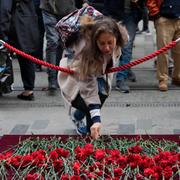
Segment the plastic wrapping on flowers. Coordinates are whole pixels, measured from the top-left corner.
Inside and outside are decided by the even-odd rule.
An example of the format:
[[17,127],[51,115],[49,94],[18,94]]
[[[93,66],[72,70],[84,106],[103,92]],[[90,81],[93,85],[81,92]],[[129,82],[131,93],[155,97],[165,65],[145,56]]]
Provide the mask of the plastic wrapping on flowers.
[[8,179],[18,180],[22,179],[29,180],[54,180],[58,179],[67,180],[108,180],[131,179],[144,180],[152,179],[158,180],[162,179],[166,180],[173,179],[180,179],[180,153],[178,144],[175,142],[163,140],[145,140],[141,138],[137,139],[133,139],[105,137],[95,141],[91,141],[90,139],[74,138],[69,138],[65,141],[58,137],[44,138],[40,138],[36,137],[27,139],[21,142],[16,146],[9,150],[0,154],[0,177],[5,180]]

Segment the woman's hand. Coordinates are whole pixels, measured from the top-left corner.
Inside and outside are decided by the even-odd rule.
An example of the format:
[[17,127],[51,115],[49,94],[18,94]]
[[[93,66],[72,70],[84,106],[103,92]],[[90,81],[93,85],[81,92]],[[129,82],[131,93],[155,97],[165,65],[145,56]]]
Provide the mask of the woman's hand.
[[100,136],[101,123],[99,122],[97,122],[93,124],[90,129],[91,133],[91,137],[95,140],[99,138]]

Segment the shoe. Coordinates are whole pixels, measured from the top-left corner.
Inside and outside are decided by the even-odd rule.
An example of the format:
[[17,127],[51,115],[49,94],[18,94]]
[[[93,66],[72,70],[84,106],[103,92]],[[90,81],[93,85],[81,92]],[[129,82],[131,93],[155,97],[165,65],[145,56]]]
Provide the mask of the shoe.
[[87,128],[83,121],[84,120],[78,120],[74,117],[73,113],[70,118],[71,118],[72,121],[76,128],[76,131],[78,135],[86,135],[87,133]]
[[141,30],[137,30],[136,33],[137,34],[141,34],[143,32]]
[[168,89],[168,85],[166,80],[163,80],[159,81],[159,90],[162,91],[167,91]]
[[129,93],[130,91],[130,89],[128,85],[126,84],[124,79],[122,80],[118,80],[116,84],[116,89],[124,93]]
[[149,29],[145,30],[144,31],[143,29],[142,34],[148,35],[151,35],[151,31],[150,33]]
[[173,78],[172,80],[172,84],[177,85],[175,86],[180,86],[180,79],[177,79]]
[[42,72],[42,67],[40,66],[36,66],[35,71],[38,72]]
[[18,95],[17,94],[17,98],[23,100],[31,101],[34,100],[34,97],[33,93],[29,94],[30,95],[25,95],[22,93]]
[[48,87],[48,96],[56,96],[57,94],[57,93],[56,89],[49,89]]
[[57,90],[57,85],[56,81],[50,81],[48,86],[48,90],[53,90],[51,91],[56,90]]
[[137,26],[136,30],[136,34],[141,34],[141,31]]
[[130,69],[128,75],[128,79],[133,82],[136,82],[136,77],[134,72]]

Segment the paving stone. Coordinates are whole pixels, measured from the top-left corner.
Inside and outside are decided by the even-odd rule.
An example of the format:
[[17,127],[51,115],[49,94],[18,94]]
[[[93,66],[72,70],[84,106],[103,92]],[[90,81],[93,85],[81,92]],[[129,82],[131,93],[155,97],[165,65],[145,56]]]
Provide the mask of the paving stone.
[[172,112],[170,112],[168,117],[171,119],[179,119],[180,117],[180,111],[179,110],[175,110]]
[[32,129],[43,129],[47,128],[48,125],[50,121],[48,120],[36,120],[33,124],[31,128]]
[[75,129],[68,129],[64,131],[64,134],[73,135],[77,135],[77,133]]
[[137,129],[148,129],[152,128],[152,119],[148,119],[140,118],[142,119],[138,119],[137,122]]
[[118,131],[119,129],[118,134],[134,134],[135,132],[135,125],[133,124],[119,124]]
[[180,129],[175,129],[173,130],[174,134],[180,134]]
[[25,134],[27,131],[29,127],[29,125],[25,124],[27,125],[23,124],[19,124],[15,125],[15,127],[11,130],[10,134]]
[[[102,134],[142,134],[140,133],[149,134],[180,134],[180,125],[179,121],[180,113],[180,98],[179,93],[180,87],[172,86],[170,80],[168,81],[169,85],[169,91],[161,93],[158,89],[158,82],[156,78],[156,69],[154,66],[154,61],[153,59],[140,64],[132,68],[137,78],[137,82],[127,81],[132,93],[126,94],[114,91],[116,78],[113,79],[113,89],[102,110],[102,121],[103,125],[102,130]],[[63,99],[59,90],[56,96],[49,96],[48,91],[42,89],[48,86],[47,75],[45,66],[43,72],[37,72],[36,81],[34,92],[35,97],[35,101],[21,101],[15,97],[23,90],[23,87],[18,62],[13,60],[14,77],[15,77],[14,86],[13,84],[14,90],[11,94],[4,94],[0,99],[0,134],[8,134],[11,130],[11,134],[26,134],[30,133],[39,134],[76,134],[75,128],[71,126],[73,122],[69,121],[67,108],[65,108]],[[150,21],[152,36],[138,35],[135,40],[135,46],[133,49],[133,60],[143,57],[149,53],[156,50],[155,37],[155,32],[153,22]]]

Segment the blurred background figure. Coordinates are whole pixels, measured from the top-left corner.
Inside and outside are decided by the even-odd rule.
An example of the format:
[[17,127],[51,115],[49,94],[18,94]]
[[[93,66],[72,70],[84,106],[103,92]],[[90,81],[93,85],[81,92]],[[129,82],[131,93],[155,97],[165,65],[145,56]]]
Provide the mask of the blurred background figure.
[[[42,9],[42,13],[43,19],[46,35],[46,39],[47,43],[46,48],[46,61],[51,64],[58,65],[61,58],[63,49],[62,42],[56,29],[55,30],[55,26],[60,19],[66,15],[70,13],[76,9],[74,0],[41,0],[40,3],[40,8]],[[50,93],[50,95],[54,95],[55,92],[57,88],[57,71],[52,69],[48,68],[47,72],[48,74],[48,89]]]
[[80,8],[81,8],[84,3],[87,3],[92,6],[96,9],[101,12],[103,11],[104,4],[104,0],[75,0],[76,7],[79,9]]
[[103,12],[104,4],[104,0],[88,0],[90,5],[94,7],[96,9],[101,12]]
[[[37,53],[37,58],[41,60],[45,59],[44,58],[43,52],[44,42],[44,38],[45,32],[43,20],[42,14],[42,10],[40,8],[40,0],[34,0],[35,7],[36,13],[38,17],[38,26],[40,34],[39,35],[39,49]],[[37,72],[41,72],[42,70],[42,69],[41,65],[37,64],[36,65],[36,70]]]
[[[136,30],[138,26],[139,21],[142,19],[143,13],[145,7],[143,6],[145,5],[144,0],[114,0],[108,1],[110,0],[104,0],[104,14],[108,16],[111,16],[121,22],[126,28],[128,32],[129,36],[129,40],[128,42],[122,50],[122,54],[119,61],[119,65],[123,65],[128,63],[131,61],[132,57],[132,52],[134,40],[135,40]],[[127,69],[122,71],[117,72],[116,79],[116,89],[124,93],[129,93],[131,88],[127,85],[126,80],[128,79],[134,82],[136,81],[136,77],[134,73],[131,69]]]
[[[38,18],[35,9],[35,5],[33,0],[23,0],[19,1],[9,0],[1,0],[0,3],[0,38],[5,41],[8,42],[15,47],[31,55],[36,57],[39,47],[39,37]],[[21,56],[17,55],[20,67],[22,81],[23,83],[24,91],[16,97],[22,100],[33,100],[34,96],[33,92],[35,80],[35,64],[31,61]]]
[[[151,19],[154,20],[154,25],[156,30],[156,34],[157,48],[159,49],[165,46],[170,43],[170,42],[179,38],[180,38],[180,1],[178,0],[167,0],[163,1],[163,0],[159,1],[153,0],[147,0],[147,6],[149,10],[149,14]],[[157,78],[159,82],[159,90],[162,91],[167,91],[168,89],[168,82],[169,76],[168,72],[169,58],[169,52],[164,52],[158,56],[157,65]],[[171,49],[171,56],[174,62],[174,65],[172,75],[172,84],[179,86],[180,86],[180,43],[177,43],[177,45]]]
[[13,77],[12,60],[10,53],[0,44],[0,96],[2,96],[4,94],[12,92]]
[[151,34],[149,28],[149,19],[148,10],[146,6],[146,0],[144,0],[144,8],[142,8],[142,19],[143,23],[142,30],[139,29],[139,27],[137,27],[136,34],[141,34],[142,33],[148,35],[150,35]]

